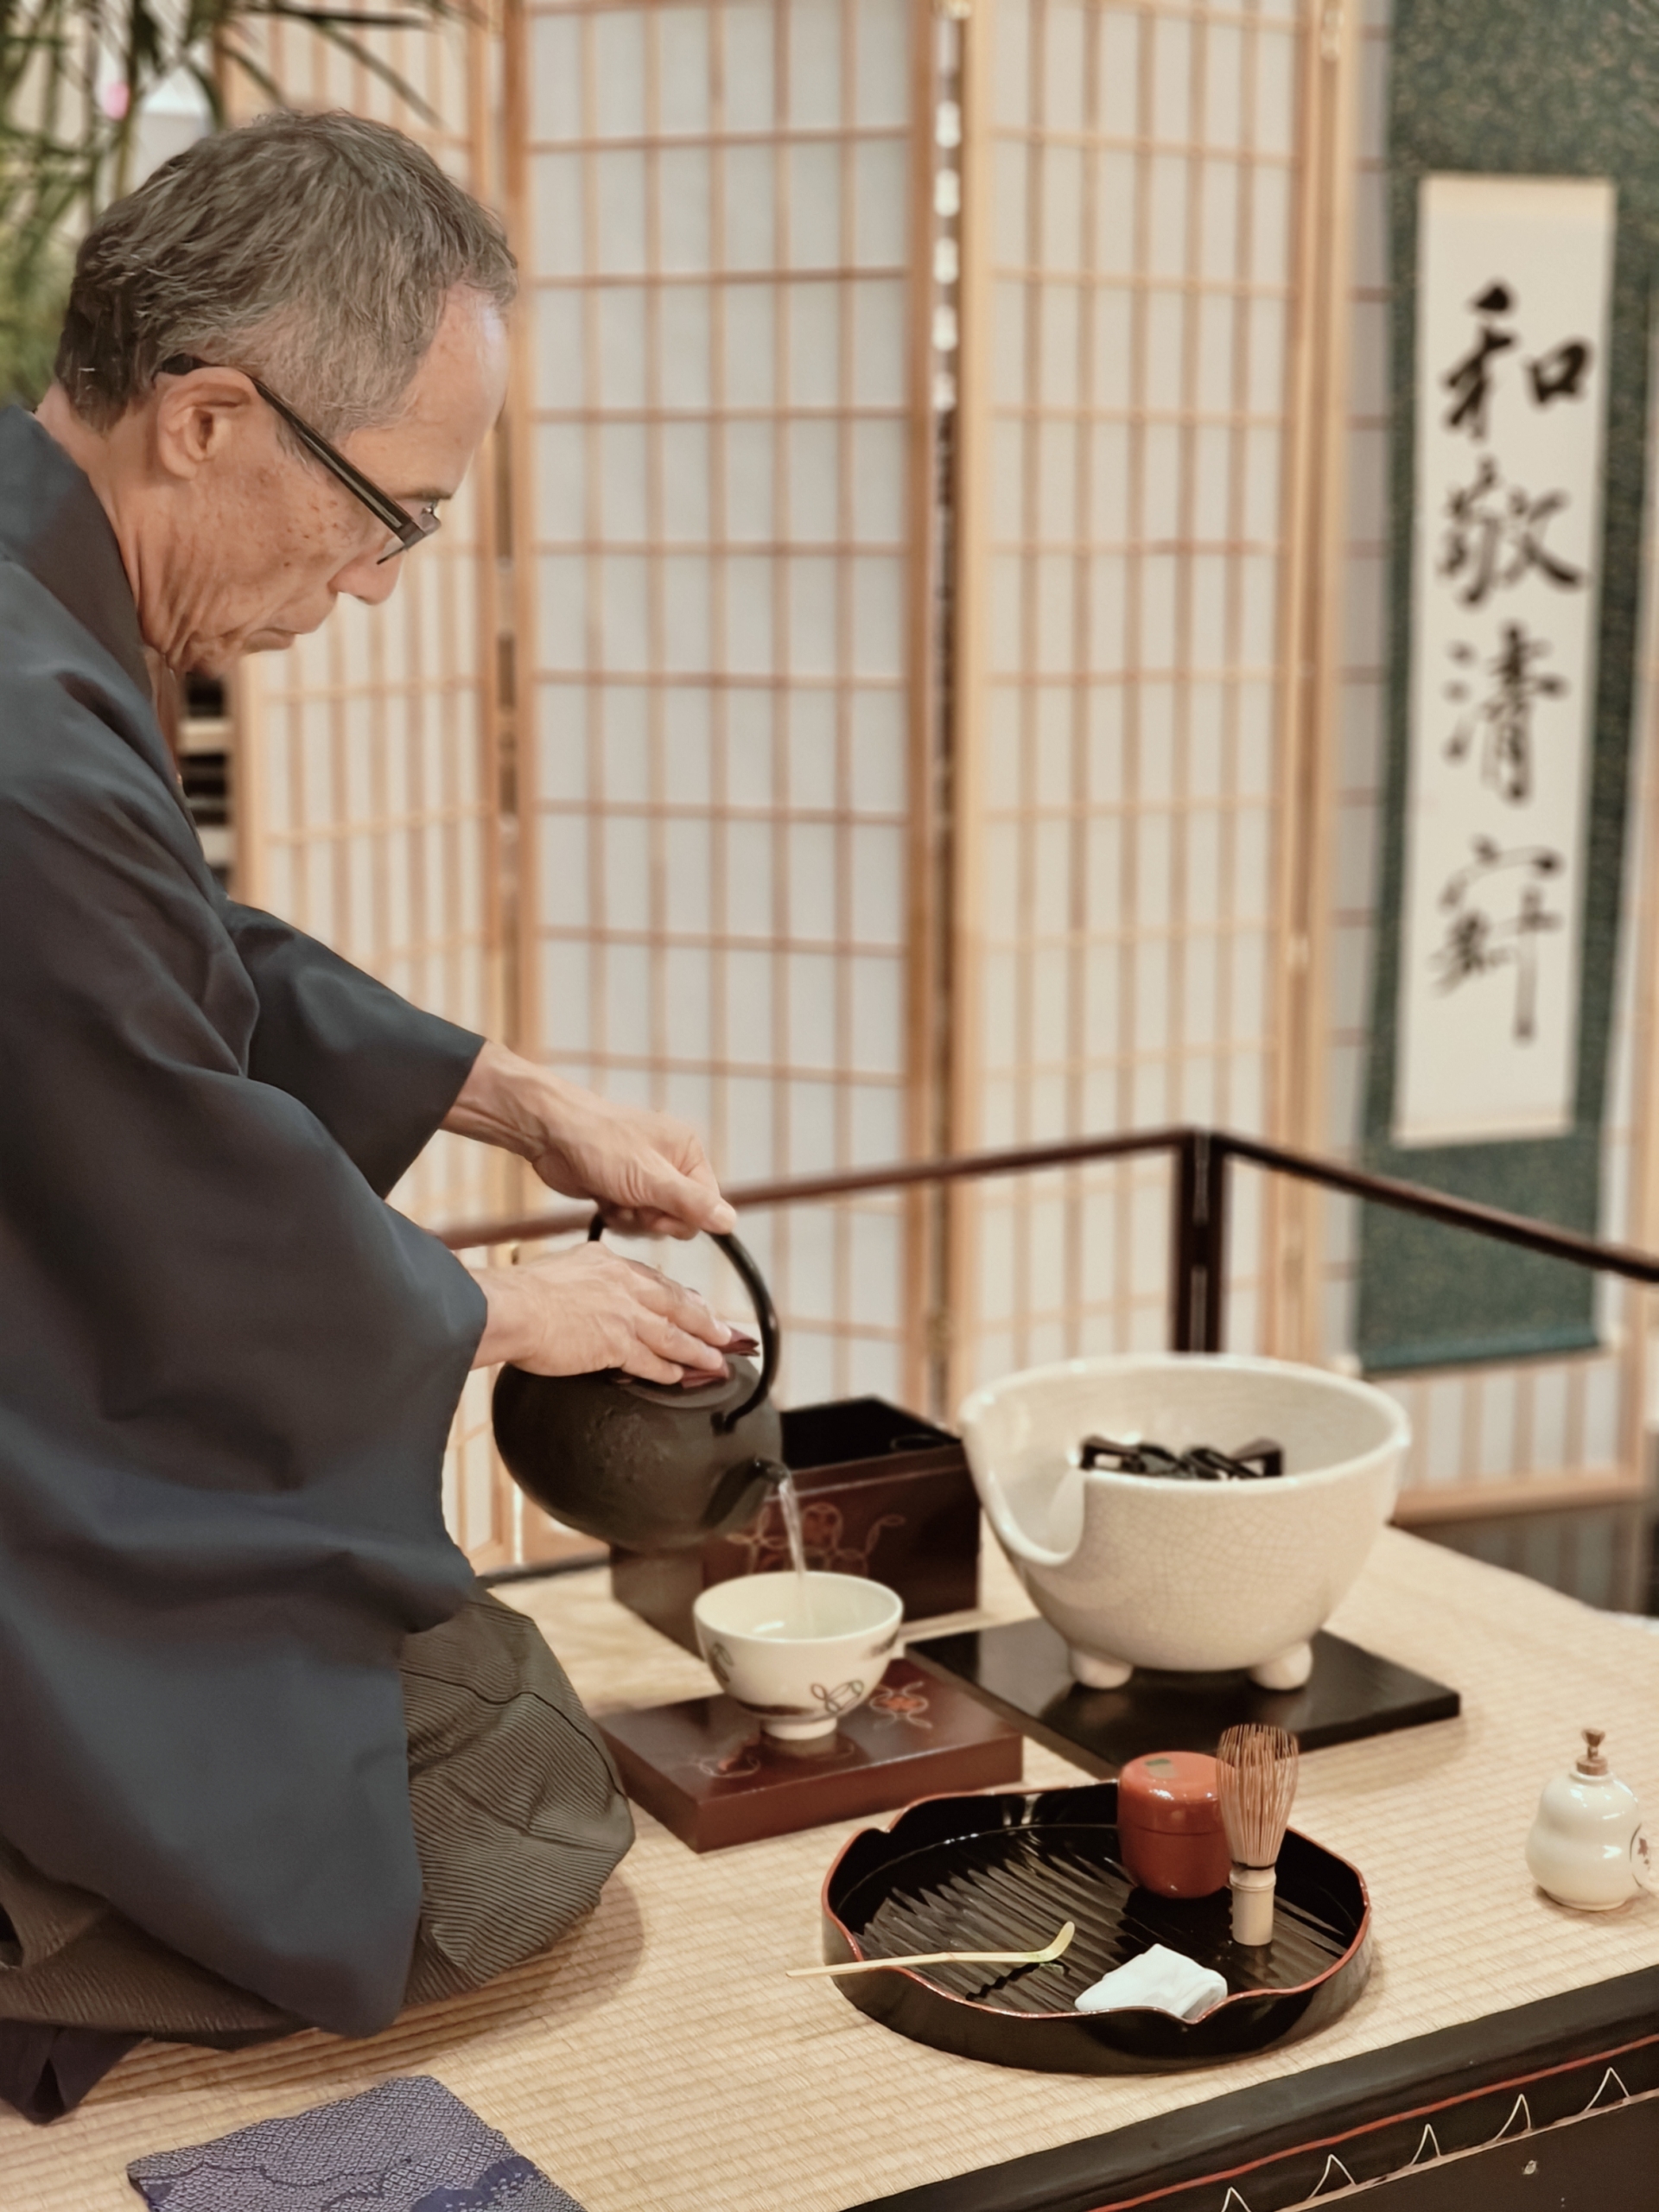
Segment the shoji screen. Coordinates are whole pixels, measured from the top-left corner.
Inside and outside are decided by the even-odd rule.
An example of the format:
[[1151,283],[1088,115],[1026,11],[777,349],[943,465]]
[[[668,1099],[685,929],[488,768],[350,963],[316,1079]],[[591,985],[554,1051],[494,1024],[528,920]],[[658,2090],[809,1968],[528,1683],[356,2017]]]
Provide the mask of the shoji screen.
[[[1295,0],[979,1],[968,26],[964,367],[967,612],[961,646],[966,813],[958,898],[964,1022],[957,1093],[959,1140],[994,1144],[1192,1120],[1259,1133],[1268,1117],[1287,416],[1304,10]],[[1165,1342],[1167,1177],[1163,1166],[1128,1166],[987,1190],[959,1210],[960,1382],[1047,1357]],[[1229,1341],[1244,1350],[1257,1341],[1260,1190],[1239,1178]]]
[[[898,1158],[918,1143],[916,846],[926,809],[913,763],[925,736],[926,385],[917,326],[929,300],[912,274],[928,16],[912,0],[760,0],[760,4],[622,6],[529,0],[509,73],[524,108],[517,237],[531,291],[515,444],[524,1037],[558,1068],[613,1095],[656,1103],[706,1129],[721,1176],[734,1183]],[[879,1201],[746,1220],[787,1322],[785,1394],[796,1401],[869,1389],[902,1393],[919,1332],[913,1244],[901,1205]]]
[[[378,611],[343,599],[327,626],[286,653],[245,663],[238,689],[235,895],[290,918],[423,1006],[480,1031],[499,1030],[501,1008],[496,856],[492,512],[486,456],[429,543],[401,557],[397,591]],[[262,60],[293,106],[340,107],[394,123],[423,140],[454,174],[480,189],[482,32],[458,21],[430,29],[356,33],[441,121],[435,128],[373,72],[311,32],[278,19],[266,26]],[[499,1213],[507,1201],[499,1154],[441,1136],[393,1195],[393,1202],[429,1224]],[[496,1478],[491,1464],[483,1378],[475,1376],[458,1420],[448,1477],[452,1523],[482,1564],[501,1555]]]

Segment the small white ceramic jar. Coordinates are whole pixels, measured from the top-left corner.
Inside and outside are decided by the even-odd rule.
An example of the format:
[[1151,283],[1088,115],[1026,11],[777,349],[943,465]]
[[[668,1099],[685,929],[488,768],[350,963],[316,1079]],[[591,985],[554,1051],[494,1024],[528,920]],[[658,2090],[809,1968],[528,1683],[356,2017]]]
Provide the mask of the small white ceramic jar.
[[1600,1750],[1605,1731],[1585,1730],[1586,1750],[1573,1770],[1554,1777],[1545,1786],[1526,1847],[1527,1864],[1539,1886],[1556,1902],[1583,1910],[1612,1910],[1626,1904],[1642,1885],[1636,1864],[1641,1836],[1641,1808],[1633,1792],[1612,1774]]

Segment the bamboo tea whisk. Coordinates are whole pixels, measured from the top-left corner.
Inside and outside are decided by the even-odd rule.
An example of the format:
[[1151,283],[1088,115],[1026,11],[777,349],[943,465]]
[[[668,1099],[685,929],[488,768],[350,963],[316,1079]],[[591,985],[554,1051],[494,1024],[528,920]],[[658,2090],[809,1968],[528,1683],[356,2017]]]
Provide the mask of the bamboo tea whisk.
[[1261,1724],[1242,1724],[1225,1730],[1217,1751],[1217,1796],[1233,1863],[1230,1875],[1232,1935],[1240,1945],[1263,1947],[1272,1942],[1276,1865],[1297,1789],[1299,1758],[1298,1738],[1282,1729]]

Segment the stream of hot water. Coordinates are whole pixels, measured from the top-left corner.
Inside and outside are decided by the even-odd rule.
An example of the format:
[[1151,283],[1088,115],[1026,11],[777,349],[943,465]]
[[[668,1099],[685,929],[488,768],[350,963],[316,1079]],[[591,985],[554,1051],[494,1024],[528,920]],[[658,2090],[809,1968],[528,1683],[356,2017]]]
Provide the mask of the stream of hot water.
[[785,1472],[778,1484],[776,1493],[796,1580],[795,1619],[791,1624],[794,1633],[808,1637],[815,1632],[799,1499],[792,1473]]

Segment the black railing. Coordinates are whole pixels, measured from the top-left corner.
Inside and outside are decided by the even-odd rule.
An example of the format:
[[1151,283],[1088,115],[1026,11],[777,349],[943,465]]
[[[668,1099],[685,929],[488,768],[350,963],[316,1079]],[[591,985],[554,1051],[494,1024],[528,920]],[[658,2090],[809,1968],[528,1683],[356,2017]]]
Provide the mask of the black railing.
[[[731,1186],[726,1194],[735,1206],[756,1208],[1080,1166],[1094,1161],[1143,1154],[1170,1154],[1173,1162],[1169,1345],[1175,1351],[1214,1351],[1224,1349],[1225,1268],[1231,1163],[1236,1161],[1633,1281],[1659,1285],[1659,1256],[1443,1193],[1224,1131],[1180,1127],[941,1157],[813,1177]],[[444,1242],[455,1250],[549,1237],[582,1229],[590,1217],[588,1209],[569,1209],[461,1225],[442,1233]]]

